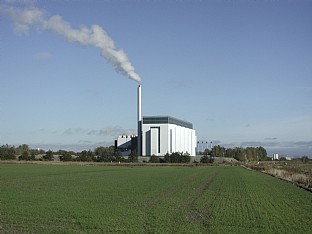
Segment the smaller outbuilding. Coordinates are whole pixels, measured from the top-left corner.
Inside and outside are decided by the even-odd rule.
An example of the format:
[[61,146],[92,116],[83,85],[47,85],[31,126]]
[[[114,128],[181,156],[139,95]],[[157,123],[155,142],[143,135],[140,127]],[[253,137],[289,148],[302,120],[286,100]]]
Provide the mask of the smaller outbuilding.
[[129,156],[131,152],[131,150],[135,149],[137,144],[137,136],[131,135],[121,135],[123,136],[118,136],[117,140],[115,140],[115,149],[119,151],[120,152],[122,156]]

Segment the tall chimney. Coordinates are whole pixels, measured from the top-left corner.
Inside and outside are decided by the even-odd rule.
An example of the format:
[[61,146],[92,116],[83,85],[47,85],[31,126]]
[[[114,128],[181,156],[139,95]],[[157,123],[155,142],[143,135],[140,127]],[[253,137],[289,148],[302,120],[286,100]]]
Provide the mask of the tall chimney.
[[138,87],[137,92],[138,104],[137,108],[138,108],[137,112],[138,126],[138,130],[137,147],[137,154],[138,156],[142,156],[142,104],[141,84],[139,84]]

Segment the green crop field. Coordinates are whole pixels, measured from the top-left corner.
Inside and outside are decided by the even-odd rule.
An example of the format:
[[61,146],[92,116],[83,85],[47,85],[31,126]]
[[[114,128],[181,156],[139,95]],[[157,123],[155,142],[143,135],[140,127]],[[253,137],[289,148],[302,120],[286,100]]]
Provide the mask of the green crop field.
[[149,233],[311,233],[312,227],[312,194],[291,184],[261,173],[244,169],[240,167],[223,166],[207,167],[153,167],[143,166],[131,167],[59,165],[12,164],[0,164],[0,233]]

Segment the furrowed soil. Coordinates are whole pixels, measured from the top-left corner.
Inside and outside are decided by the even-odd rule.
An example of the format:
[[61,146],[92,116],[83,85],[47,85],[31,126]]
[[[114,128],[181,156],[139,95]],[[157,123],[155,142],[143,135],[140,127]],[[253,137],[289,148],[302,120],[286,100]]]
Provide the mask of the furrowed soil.
[[0,233],[133,233],[284,233],[311,233],[312,196],[309,192],[265,174],[232,166],[186,167],[146,167],[142,166],[132,167],[59,165],[12,164],[0,164]]

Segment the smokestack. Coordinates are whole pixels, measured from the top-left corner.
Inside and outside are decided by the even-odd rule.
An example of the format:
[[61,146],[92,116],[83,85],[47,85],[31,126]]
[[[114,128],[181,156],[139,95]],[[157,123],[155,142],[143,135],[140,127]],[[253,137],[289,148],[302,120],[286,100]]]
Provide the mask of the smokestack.
[[142,99],[141,88],[141,84],[138,85],[137,93],[138,103],[137,110],[138,128],[137,148],[137,155],[140,156],[142,155]]

